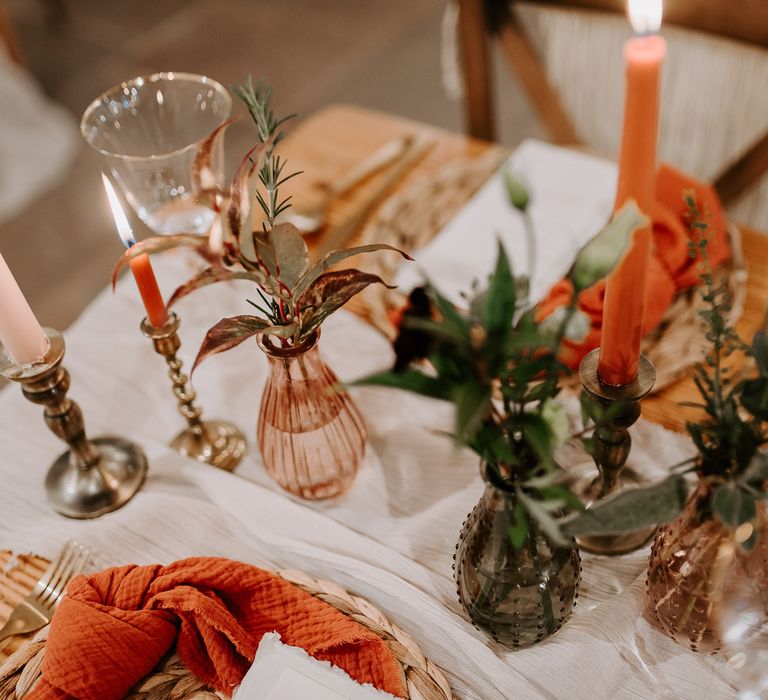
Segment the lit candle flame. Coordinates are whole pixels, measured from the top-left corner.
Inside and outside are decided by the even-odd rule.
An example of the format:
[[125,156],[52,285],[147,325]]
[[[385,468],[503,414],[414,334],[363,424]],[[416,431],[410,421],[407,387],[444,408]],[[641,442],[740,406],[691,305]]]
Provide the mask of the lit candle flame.
[[113,218],[118,234],[126,248],[129,248],[136,243],[130,224],[113,187],[109,179],[102,173],[103,182],[111,210]]
[[662,7],[662,0],[628,0],[628,12],[630,21],[633,28],[636,33],[641,35],[658,33],[661,26],[662,16],[663,12]]

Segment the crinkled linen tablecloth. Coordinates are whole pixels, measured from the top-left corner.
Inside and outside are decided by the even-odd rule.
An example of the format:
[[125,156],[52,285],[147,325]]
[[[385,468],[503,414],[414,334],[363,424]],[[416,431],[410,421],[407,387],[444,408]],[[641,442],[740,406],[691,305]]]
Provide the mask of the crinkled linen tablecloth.
[[[71,394],[83,407],[90,436],[113,432],[132,437],[143,445],[152,463],[144,489],[124,509],[93,521],[72,521],[55,515],[46,503],[43,484],[46,468],[63,447],[44,426],[40,408],[23,399],[18,386],[10,385],[0,395],[1,490],[0,495],[0,547],[53,557],[66,537],[75,537],[99,553],[99,564],[167,562],[190,555],[223,555],[260,565],[296,568],[333,581],[371,601],[416,638],[425,653],[445,670],[458,697],[491,700],[506,698],[733,698],[734,677],[723,660],[690,653],[651,628],[642,616],[646,550],[613,560],[585,555],[582,587],[575,614],[557,634],[534,648],[510,654],[470,626],[458,605],[451,570],[452,556],[461,523],[482,492],[476,456],[456,452],[449,442],[429,431],[450,424],[450,406],[378,387],[354,389],[354,395],[368,423],[370,445],[355,485],[340,503],[312,505],[291,500],[264,473],[255,444],[255,426],[267,362],[253,341],[205,362],[194,378],[206,416],[232,418],[250,438],[248,456],[234,475],[180,458],[164,446],[181,427],[163,362],[137,328],[143,312],[132,279],[123,278],[116,294],[103,292],[67,334],[66,364],[72,375]],[[320,342],[323,355],[345,380],[386,366],[392,359],[388,342],[354,316],[342,311],[327,322]],[[219,285],[200,292],[179,304],[184,358],[188,367],[206,328],[223,316],[247,312],[248,286]],[[691,451],[687,439],[642,422],[636,427],[634,461],[653,473]],[[161,284],[168,289],[189,271],[190,262],[173,253],[156,261]]]

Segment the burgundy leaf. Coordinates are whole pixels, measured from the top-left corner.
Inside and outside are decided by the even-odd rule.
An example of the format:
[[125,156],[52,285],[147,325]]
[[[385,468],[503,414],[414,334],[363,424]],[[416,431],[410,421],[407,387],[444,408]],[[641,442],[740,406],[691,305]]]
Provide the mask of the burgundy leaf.
[[227,210],[227,220],[231,234],[236,241],[240,240],[241,230],[246,223],[250,210],[250,202],[249,183],[254,173],[263,166],[268,148],[272,143],[258,143],[247,153],[241,162],[233,178]]
[[192,372],[196,369],[199,364],[208,357],[214,354],[220,353],[235,347],[254,335],[261,334],[269,334],[290,337],[295,331],[295,325],[291,324],[287,326],[273,326],[263,318],[249,315],[241,315],[236,317],[224,318],[208,330],[199,350],[193,365]]
[[218,184],[212,169],[211,164],[213,148],[228,126],[236,120],[230,119],[221,124],[200,143],[196,155],[192,168],[192,177],[193,187],[196,194],[203,193],[207,193],[215,190]]
[[220,282],[240,279],[251,280],[263,286],[266,284],[266,277],[261,273],[257,271],[229,270],[219,267],[209,267],[193,277],[175,290],[168,302],[169,307],[192,292],[203,287]]
[[128,248],[118,260],[112,272],[112,285],[114,290],[119,272],[128,264],[130,260],[144,254],[156,253],[179,247],[191,247],[202,257],[211,264],[215,264],[218,260],[218,256],[213,255],[208,246],[208,237],[189,233],[181,233],[172,235],[151,237],[139,242]]
[[305,337],[315,329],[331,314],[337,310],[353,297],[371,284],[379,283],[391,289],[378,275],[367,273],[354,269],[347,269],[325,273],[317,278],[297,301],[302,313],[301,336]]
[[309,258],[307,246],[300,232],[292,223],[281,223],[274,226],[268,234],[275,252],[277,270],[275,276],[291,291],[303,274],[307,272],[309,265]]
[[414,260],[409,255],[399,249],[387,244],[370,244],[342,250],[337,250],[329,253],[311,267],[298,281],[294,290],[294,295],[300,298],[303,294],[317,278],[329,269],[343,260],[358,254],[383,250],[389,250],[400,253],[407,260]]

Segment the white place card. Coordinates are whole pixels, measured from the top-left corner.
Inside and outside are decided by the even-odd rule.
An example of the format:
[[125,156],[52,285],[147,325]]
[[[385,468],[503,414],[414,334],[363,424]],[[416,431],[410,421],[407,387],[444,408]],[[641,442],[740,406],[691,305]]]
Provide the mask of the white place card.
[[270,633],[263,636],[251,667],[233,696],[233,700],[395,700],[393,696],[368,685],[359,684],[341,669],[327,662],[319,661],[308,655],[303,649],[282,644],[279,633]]

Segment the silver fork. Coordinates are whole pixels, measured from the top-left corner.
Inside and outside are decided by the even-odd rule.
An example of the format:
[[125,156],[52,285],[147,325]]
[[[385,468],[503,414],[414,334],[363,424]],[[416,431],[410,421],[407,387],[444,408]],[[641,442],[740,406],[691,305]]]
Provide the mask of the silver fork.
[[90,551],[82,545],[72,540],[68,540],[57,559],[49,567],[35,586],[31,593],[15,607],[6,623],[0,630],[0,641],[10,636],[36,631],[48,624],[65,592],[66,586],[73,577],[84,570],[90,557]]

